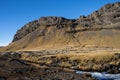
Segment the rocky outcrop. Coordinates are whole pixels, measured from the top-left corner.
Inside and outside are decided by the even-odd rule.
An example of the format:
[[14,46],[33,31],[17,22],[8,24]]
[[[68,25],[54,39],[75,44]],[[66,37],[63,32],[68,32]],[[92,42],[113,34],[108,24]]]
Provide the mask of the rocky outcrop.
[[44,27],[55,26],[58,28],[58,29],[64,27],[61,25],[66,25],[70,23],[76,21],[73,19],[74,20],[70,19],[68,19],[61,17],[49,16],[47,17],[42,17],[38,20],[33,21],[29,23],[24,26],[19,30],[17,32],[14,37],[13,42],[18,40],[22,38],[28,34],[34,31],[38,28]]
[[13,42],[18,40],[22,38],[28,34],[32,32],[37,29],[40,25],[39,26],[38,20],[36,20],[31,22],[30,22],[22,27],[22,28],[18,30],[14,37]]
[[49,26],[60,25],[64,25],[70,23],[68,22],[72,22],[72,18],[71,20],[69,19],[67,19],[63,17],[57,17],[53,16],[50,16],[46,17],[41,17],[39,20],[39,24],[43,26]]
[[77,21],[77,23],[80,23],[77,25],[81,26],[86,27],[93,27],[95,25],[104,25],[113,24],[119,22],[120,22],[120,2],[115,2],[117,3],[109,4],[108,4],[104,6],[100,9],[87,16],[80,16],[80,17]]

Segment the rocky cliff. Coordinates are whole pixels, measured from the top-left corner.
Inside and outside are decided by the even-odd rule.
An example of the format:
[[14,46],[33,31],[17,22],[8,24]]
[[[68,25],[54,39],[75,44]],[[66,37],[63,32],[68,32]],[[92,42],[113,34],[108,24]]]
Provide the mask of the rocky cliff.
[[[14,37],[13,42],[18,40],[22,38],[28,34],[36,30],[37,29],[43,27],[41,26],[47,27],[52,26],[56,26],[58,29],[62,27],[62,25],[65,25],[69,23],[74,21],[75,20],[68,19],[61,17],[50,16],[48,17],[42,17],[38,20],[33,21],[29,23],[24,26],[19,30],[17,32]],[[41,34],[42,36],[42,33]]]
[[77,20],[80,26],[84,26],[88,27],[96,25],[102,25],[113,24],[120,21],[120,3],[118,2],[119,3],[109,4],[108,4],[104,6],[100,9],[94,12],[88,16],[87,17],[83,16],[82,16]]
[[[27,49],[32,50],[33,48],[38,50],[42,48],[48,47],[55,48],[62,48],[68,46],[68,45],[73,46],[77,45],[81,46],[92,45],[106,47],[113,47],[120,48],[119,42],[120,40],[119,36],[120,32],[119,30],[120,28],[120,2],[115,2],[117,3],[109,4],[108,4],[104,6],[98,10],[87,16],[81,16],[77,19],[68,19],[61,17],[50,16],[46,17],[41,17],[40,19],[30,22],[25,25],[19,30],[17,31],[11,44],[6,47],[5,50],[24,50],[22,49],[29,50]],[[108,41],[109,39],[109,43]]]

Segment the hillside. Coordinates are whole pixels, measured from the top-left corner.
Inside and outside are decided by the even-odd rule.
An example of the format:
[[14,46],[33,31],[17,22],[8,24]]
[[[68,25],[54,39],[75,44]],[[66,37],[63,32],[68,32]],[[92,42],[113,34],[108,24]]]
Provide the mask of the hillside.
[[81,16],[77,19],[67,19],[63,17],[50,16],[46,17],[41,17],[40,19],[30,22],[25,25],[20,29],[17,31],[12,42],[7,46],[1,49],[0,50],[1,51],[25,51],[40,50],[59,49],[64,49],[73,47],[73,48],[77,47],[81,48],[94,47],[100,47],[107,48],[105,47],[116,48],[120,48],[120,26],[120,2],[115,2],[117,3],[109,4],[108,4],[104,6],[98,10],[87,16]]
[[98,10],[87,16],[80,16],[79,18],[75,19],[68,19],[63,17],[59,17],[53,16],[42,17],[37,20],[35,20],[26,24],[17,31],[11,43],[7,46],[1,46],[0,49],[0,80],[120,80],[120,2],[115,2],[117,3],[108,4],[104,6]]

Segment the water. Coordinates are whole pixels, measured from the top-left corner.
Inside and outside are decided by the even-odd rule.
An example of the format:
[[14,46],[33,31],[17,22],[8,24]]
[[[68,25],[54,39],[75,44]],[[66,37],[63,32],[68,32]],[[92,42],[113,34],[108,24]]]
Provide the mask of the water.
[[98,80],[120,80],[120,74],[110,74],[103,72],[102,73],[98,72],[87,72],[81,71],[77,71],[75,72],[79,74],[83,74],[87,73],[92,75],[92,77]]

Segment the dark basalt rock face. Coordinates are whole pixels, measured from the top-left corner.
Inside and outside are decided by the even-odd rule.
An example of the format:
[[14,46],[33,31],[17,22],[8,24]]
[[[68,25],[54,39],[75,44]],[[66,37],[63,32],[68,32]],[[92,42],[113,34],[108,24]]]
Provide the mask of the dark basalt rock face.
[[31,22],[22,27],[20,30],[18,30],[14,37],[13,42],[23,38],[23,37],[39,28],[43,29],[43,27],[54,26],[55,26],[59,29],[64,26],[64,27],[69,28],[67,27],[71,28],[70,31],[71,29],[74,30],[73,28],[77,27],[75,26],[82,27],[94,27],[96,25],[108,25],[113,24],[119,22],[120,22],[120,2],[115,2],[117,3],[109,4],[108,4],[104,6],[100,9],[94,12],[90,15],[86,16],[80,16],[80,18],[76,19],[67,19],[63,17],[47,16],[49,17],[42,17],[39,19]]

